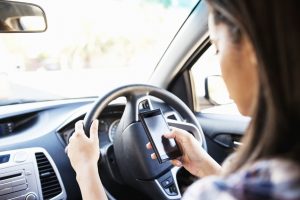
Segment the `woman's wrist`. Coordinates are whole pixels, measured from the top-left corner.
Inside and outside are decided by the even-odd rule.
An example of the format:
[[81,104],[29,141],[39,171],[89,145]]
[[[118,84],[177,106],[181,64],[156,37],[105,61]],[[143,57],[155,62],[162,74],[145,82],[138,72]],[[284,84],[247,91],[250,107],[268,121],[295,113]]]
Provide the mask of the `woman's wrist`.
[[100,179],[97,165],[84,165],[81,169],[76,172],[76,178],[80,188],[82,194],[82,198],[85,200],[106,200],[107,198],[102,184]]
[[221,174],[222,170],[222,167],[213,159],[205,152],[205,154],[203,154],[201,162],[199,165],[198,169],[200,169],[196,172],[196,176],[200,178],[211,175],[217,175]]
[[76,178],[79,184],[81,181],[85,181],[87,178],[88,177],[99,177],[98,168],[98,166],[97,165],[93,165],[85,164],[87,165],[82,165],[82,167],[80,169],[76,170]]

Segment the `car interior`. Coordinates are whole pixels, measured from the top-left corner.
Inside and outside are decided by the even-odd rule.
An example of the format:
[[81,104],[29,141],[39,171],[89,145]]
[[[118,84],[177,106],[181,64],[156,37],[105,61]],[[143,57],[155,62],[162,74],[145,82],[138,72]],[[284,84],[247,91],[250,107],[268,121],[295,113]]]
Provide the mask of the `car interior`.
[[[84,120],[84,126],[87,130],[94,118],[99,120],[99,134],[100,146],[99,173],[109,199],[180,199],[185,189],[197,179],[183,168],[175,167],[169,161],[161,164],[149,157],[152,152],[144,148],[148,140],[138,116],[140,112],[156,109],[161,109],[170,126],[181,128],[191,133],[214,160],[221,164],[239,145],[250,119],[237,113],[229,112],[235,109],[233,102],[218,103],[224,99],[216,94],[219,87],[214,85],[223,78],[214,72],[207,75],[202,75],[202,68],[209,67],[209,61],[212,49],[208,34],[208,9],[206,3],[201,0],[196,2],[191,11],[159,59],[149,79],[143,82],[124,84],[114,87],[108,86],[95,97],[87,97],[29,102],[21,101],[17,103],[13,101],[0,106],[0,199],[81,199],[81,193],[76,180],[76,176],[65,150],[71,136],[74,132],[74,125],[79,120]],[[0,5],[1,21],[8,23],[9,29],[2,29],[0,34],[21,34],[16,32],[43,32],[52,27],[47,22],[47,10],[43,11],[41,7],[31,4],[1,1],[0,4],[17,4],[14,8],[24,6],[33,7],[37,10],[24,8],[16,9],[19,16],[14,16],[13,11],[2,17],[3,10]],[[39,18],[34,26],[27,26],[21,15]],[[5,19],[8,15],[12,16],[9,21]],[[139,76],[138,72],[132,72],[134,76]]]

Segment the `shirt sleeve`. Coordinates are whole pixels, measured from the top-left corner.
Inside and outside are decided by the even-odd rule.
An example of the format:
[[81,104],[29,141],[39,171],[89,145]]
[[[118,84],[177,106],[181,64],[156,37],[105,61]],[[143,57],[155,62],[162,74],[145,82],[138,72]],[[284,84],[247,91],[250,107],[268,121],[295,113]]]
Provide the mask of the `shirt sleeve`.
[[223,161],[222,166],[222,171],[225,172],[231,169],[232,165],[232,164],[235,160],[237,156],[237,153],[235,152],[231,154]]
[[222,199],[223,200],[237,200],[226,190],[226,186],[222,179],[215,176],[210,176],[212,177],[207,177],[197,181],[190,186],[184,194],[182,200],[210,200]]
[[188,188],[182,199],[187,200],[191,200],[195,199],[200,200],[214,200],[218,199],[227,200],[233,200],[237,199],[241,200],[252,199],[259,199],[263,200],[268,199],[273,199],[300,200],[300,184],[299,165],[285,160],[271,159],[273,160],[263,160],[256,162],[244,169],[237,171],[226,177],[210,176],[197,181]]

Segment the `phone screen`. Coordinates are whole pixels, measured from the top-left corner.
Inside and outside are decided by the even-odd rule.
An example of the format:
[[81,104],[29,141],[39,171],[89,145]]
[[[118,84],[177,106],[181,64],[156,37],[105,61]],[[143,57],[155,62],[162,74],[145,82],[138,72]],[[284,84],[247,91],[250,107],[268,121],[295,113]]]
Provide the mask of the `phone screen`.
[[168,125],[165,119],[160,110],[156,110],[145,113],[140,114],[141,117],[142,115],[141,120],[147,133],[149,139],[154,149],[159,161],[162,162],[166,160],[173,159],[179,156],[180,152],[178,147],[174,139],[168,139],[163,136],[163,134],[170,132],[169,126]]

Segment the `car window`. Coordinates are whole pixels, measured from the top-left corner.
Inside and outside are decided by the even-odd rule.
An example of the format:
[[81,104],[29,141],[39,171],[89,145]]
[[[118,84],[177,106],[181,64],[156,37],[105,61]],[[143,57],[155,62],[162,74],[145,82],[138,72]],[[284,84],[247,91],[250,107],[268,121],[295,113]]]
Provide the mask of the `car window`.
[[[194,88],[194,92],[196,103],[196,111],[199,112],[211,113],[224,114],[229,114],[240,115],[234,102],[230,99],[228,91],[224,82],[221,75],[221,71],[218,59],[216,55],[216,49],[212,44],[201,56],[194,65],[191,69],[191,74]],[[210,84],[206,87],[206,81]]]
[[131,83],[146,83],[163,53],[174,36],[197,2],[197,0],[92,0],[80,1],[58,0],[32,0],[45,10],[49,29],[45,33],[17,34],[0,34],[0,87],[1,91],[0,98],[0,104],[4,105],[8,103],[47,100],[96,96],[104,90]]

